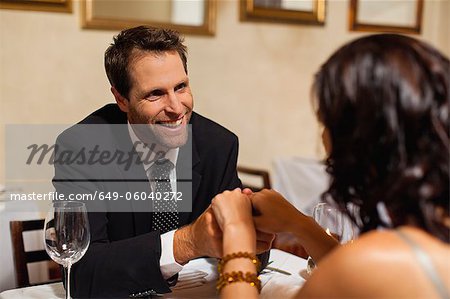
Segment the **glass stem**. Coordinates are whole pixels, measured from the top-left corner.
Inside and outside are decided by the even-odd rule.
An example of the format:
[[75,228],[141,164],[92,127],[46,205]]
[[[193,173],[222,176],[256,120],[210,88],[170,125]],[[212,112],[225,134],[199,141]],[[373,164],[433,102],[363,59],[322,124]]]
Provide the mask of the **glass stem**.
[[68,262],[67,267],[64,272],[65,272],[66,291],[66,299],[71,299],[70,292],[70,275],[71,265],[72,267],[71,262]]

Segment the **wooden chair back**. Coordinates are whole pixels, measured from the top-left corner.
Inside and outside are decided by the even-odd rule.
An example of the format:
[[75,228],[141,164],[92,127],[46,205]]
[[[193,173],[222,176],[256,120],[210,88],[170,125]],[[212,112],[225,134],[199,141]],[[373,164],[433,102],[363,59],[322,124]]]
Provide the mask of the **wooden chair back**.
[[32,231],[43,230],[44,226],[44,219],[40,219],[36,220],[16,221],[10,221],[10,228],[11,236],[16,279],[16,283],[18,287],[23,287],[35,285],[30,283],[30,279],[27,264],[37,262],[48,261],[49,275],[50,280],[38,283],[37,284],[49,283],[59,281],[61,280],[61,275],[58,264],[51,260],[45,250],[25,251],[23,232]]
[[249,188],[253,191],[255,192],[259,191],[263,189],[270,189],[271,187],[270,177],[268,171],[261,169],[252,168],[248,167],[241,166],[237,166],[237,170],[238,174],[241,178],[242,180],[241,174],[244,174],[244,176],[254,177],[259,179],[260,180],[262,184],[258,185],[256,185],[252,182],[247,182],[243,179],[242,182],[243,188]]

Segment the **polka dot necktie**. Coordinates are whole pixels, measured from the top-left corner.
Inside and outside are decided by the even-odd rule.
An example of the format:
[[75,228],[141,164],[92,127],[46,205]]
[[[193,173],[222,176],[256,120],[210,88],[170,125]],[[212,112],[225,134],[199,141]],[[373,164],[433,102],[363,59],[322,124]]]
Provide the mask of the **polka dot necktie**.
[[159,230],[161,234],[169,231],[178,228],[179,222],[177,207],[177,201],[173,195],[170,180],[170,171],[174,168],[174,164],[167,159],[158,159],[150,169],[151,178],[154,182],[153,187],[154,196],[153,205],[153,211],[152,226],[153,230]]

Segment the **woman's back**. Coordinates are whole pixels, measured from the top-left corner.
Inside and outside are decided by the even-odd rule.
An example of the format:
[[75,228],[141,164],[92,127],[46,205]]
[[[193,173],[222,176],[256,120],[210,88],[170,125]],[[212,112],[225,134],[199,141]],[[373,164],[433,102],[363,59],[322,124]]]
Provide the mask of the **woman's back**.
[[[339,298],[425,298],[429,299],[438,298],[450,298],[450,246],[442,242],[421,230],[405,226],[395,230],[379,231],[366,234],[354,243],[338,248],[322,260],[317,268],[300,292],[298,298],[318,297]],[[414,247],[431,259],[431,263],[421,262],[416,253]],[[438,286],[440,282],[445,288],[440,292]],[[426,271],[426,266],[433,270]],[[432,271],[438,280],[437,282],[433,276]]]

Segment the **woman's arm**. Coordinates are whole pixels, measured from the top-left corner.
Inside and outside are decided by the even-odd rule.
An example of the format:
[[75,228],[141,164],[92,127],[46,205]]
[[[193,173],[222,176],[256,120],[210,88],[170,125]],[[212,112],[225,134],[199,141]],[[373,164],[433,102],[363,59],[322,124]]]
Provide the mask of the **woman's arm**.
[[[234,226],[227,226],[224,231],[224,237],[223,241],[224,249],[224,256],[239,252],[246,252],[255,255],[255,243],[256,245],[254,229],[246,225],[238,225]],[[242,298],[258,298],[258,289],[246,282],[239,282],[237,283],[233,283],[226,286],[221,290],[221,299]],[[254,263],[248,258],[237,258],[231,260],[225,264],[222,273],[242,272],[243,274],[250,273],[256,276],[257,274],[257,270]]]
[[[256,235],[252,217],[251,203],[247,195],[243,194],[239,188],[233,191],[227,191],[216,196],[213,200],[211,206],[215,214],[216,219],[223,232],[223,251],[224,257],[241,252],[255,256],[256,252]],[[225,284],[221,290],[221,299],[242,298],[258,298],[258,291],[256,287],[247,282],[234,282],[236,283]],[[248,273],[254,277],[257,275],[257,270],[251,258],[234,258],[225,263],[221,272],[222,276],[234,272],[241,272],[244,276]]]
[[338,245],[337,241],[326,233],[320,225],[315,222],[312,218],[303,214],[292,205],[282,196],[274,190],[262,190],[261,192],[255,193],[251,196],[252,205],[257,214],[254,218],[254,222],[257,230],[269,233],[277,233],[288,232],[294,234],[311,257],[318,262],[327,254]]

